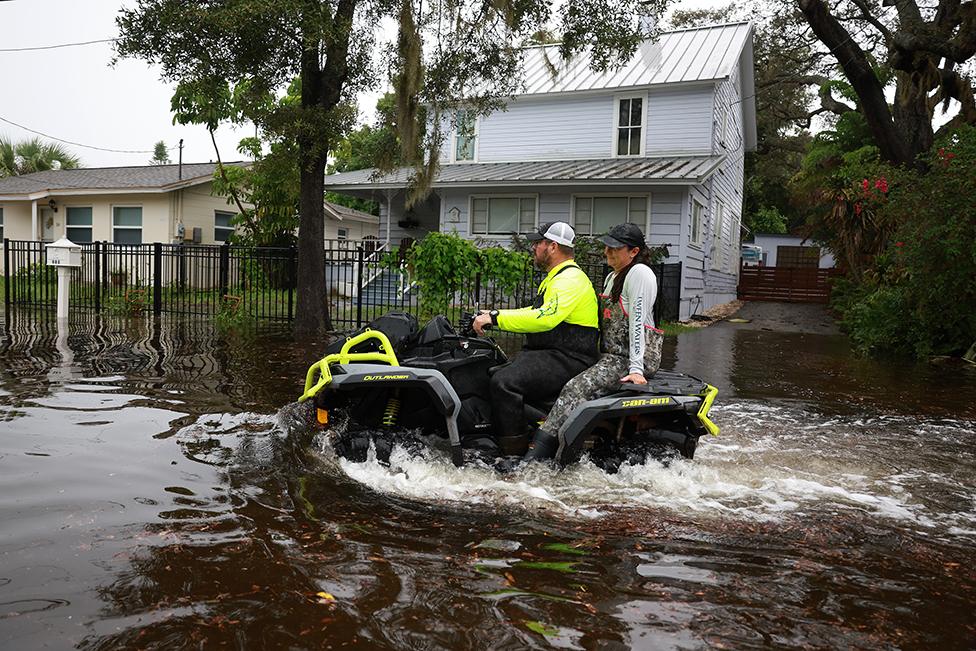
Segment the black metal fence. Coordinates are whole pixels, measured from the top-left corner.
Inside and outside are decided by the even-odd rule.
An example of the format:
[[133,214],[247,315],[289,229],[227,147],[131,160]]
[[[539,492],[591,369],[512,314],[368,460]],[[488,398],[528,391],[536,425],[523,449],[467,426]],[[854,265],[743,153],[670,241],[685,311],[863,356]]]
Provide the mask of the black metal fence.
[[[297,274],[297,249],[287,248],[152,243],[132,245],[99,242],[82,245],[82,267],[73,269],[70,300],[73,309],[89,309],[97,312],[247,316],[254,319],[288,322],[294,317]],[[422,317],[418,289],[399,253],[368,242],[330,241],[323,249],[331,319],[336,330],[358,327],[391,310],[407,311]],[[55,307],[57,288],[56,270],[48,266],[45,245],[39,242],[3,240],[3,290],[5,306]],[[454,322],[464,309],[521,307],[532,302],[542,274],[530,271],[512,292],[504,292],[479,276],[458,291],[447,316]],[[681,263],[654,265],[659,285],[654,317],[657,322],[677,320],[680,298]],[[599,291],[608,270],[605,264],[580,264]]]

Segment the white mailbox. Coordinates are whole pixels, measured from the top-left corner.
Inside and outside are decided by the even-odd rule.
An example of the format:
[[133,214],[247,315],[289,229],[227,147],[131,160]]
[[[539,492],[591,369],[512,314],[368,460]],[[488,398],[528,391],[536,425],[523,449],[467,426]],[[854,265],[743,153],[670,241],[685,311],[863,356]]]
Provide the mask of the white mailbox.
[[81,267],[81,255],[82,247],[63,237],[55,242],[46,246],[47,254],[47,265],[59,267]]

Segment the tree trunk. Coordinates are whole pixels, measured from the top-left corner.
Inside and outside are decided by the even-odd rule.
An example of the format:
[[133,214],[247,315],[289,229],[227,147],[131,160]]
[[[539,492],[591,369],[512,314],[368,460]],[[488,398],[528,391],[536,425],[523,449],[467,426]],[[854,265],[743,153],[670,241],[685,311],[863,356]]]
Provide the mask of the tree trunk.
[[[293,329],[296,334],[317,334],[332,330],[325,276],[324,249],[324,179],[329,143],[315,137],[315,130],[298,135],[300,172],[299,229],[296,310]],[[303,35],[305,42],[301,65],[301,108],[311,116],[328,107],[322,100],[324,76],[320,63],[320,39],[314,28],[306,26]],[[306,20],[313,21],[318,2],[312,2],[307,9]]]
[[[325,274],[324,251],[324,177],[326,162],[326,155],[314,156],[306,163],[306,156],[301,156],[303,162],[300,174],[300,217],[298,250],[297,297],[294,330],[296,334],[316,334],[332,330]],[[300,143],[300,151],[304,151],[307,145]]]

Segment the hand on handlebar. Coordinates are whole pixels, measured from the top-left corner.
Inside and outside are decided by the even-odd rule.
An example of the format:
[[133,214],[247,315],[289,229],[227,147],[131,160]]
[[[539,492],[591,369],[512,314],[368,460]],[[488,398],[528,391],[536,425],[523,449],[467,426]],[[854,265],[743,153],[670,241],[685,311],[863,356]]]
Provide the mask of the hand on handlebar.
[[488,312],[484,310],[474,318],[472,322],[472,326],[477,335],[484,336],[484,331],[485,327],[490,327],[491,323],[491,317]]

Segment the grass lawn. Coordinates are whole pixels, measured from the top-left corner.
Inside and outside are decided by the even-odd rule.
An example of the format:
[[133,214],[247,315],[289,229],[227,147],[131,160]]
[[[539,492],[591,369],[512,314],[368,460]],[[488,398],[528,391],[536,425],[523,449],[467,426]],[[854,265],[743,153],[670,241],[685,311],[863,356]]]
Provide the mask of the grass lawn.
[[695,327],[685,325],[679,322],[665,322],[660,325],[660,329],[664,331],[664,335],[673,337],[688,332],[694,331],[700,329]]

